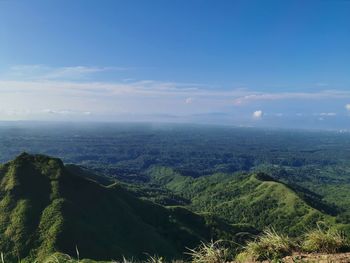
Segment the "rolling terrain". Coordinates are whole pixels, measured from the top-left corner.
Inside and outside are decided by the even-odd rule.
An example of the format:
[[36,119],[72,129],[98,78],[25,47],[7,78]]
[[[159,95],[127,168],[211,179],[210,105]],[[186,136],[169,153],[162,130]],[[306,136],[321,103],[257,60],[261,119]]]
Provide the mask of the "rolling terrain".
[[110,185],[106,187],[94,181],[75,174],[66,169],[61,160],[40,155],[31,155],[24,153],[0,167],[0,250],[10,262],[18,258],[27,260],[31,262],[35,259],[41,260],[51,253],[58,251],[75,255],[77,247],[84,258],[97,259],[101,260],[122,257],[143,258],[147,253],[151,255],[157,254],[170,258],[181,258],[186,247],[195,247],[201,241],[206,241],[223,237],[234,239],[234,234],[243,231],[211,216],[203,217],[180,207],[166,208],[148,201],[140,200],[117,183]]
[[[181,175],[170,168],[164,167],[152,167],[147,173],[150,179],[150,183],[155,186],[165,188],[185,199],[189,200],[188,208],[194,211],[209,212],[227,220],[232,223],[240,223],[252,225],[254,227],[261,230],[268,226],[272,226],[279,231],[292,235],[297,235],[304,232],[308,229],[314,227],[318,221],[323,221],[331,224],[335,224],[335,217],[339,209],[322,201],[321,197],[303,188],[285,184],[276,180],[264,173],[254,173],[216,174],[197,178],[193,178]],[[342,229],[348,229],[347,225],[338,224]]]
[[[313,229],[321,222],[346,234],[350,235],[349,198],[350,135],[330,132],[315,132],[264,130],[242,128],[166,125],[162,126],[101,124],[68,127],[63,125],[41,126],[0,126],[0,158],[5,164],[0,167],[0,251],[4,252],[7,263],[20,258],[28,261],[45,258],[48,254],[57,251],[75,255],[78,247],[81,257],[102,260],[118,259],[123,256],[139,259],[155,254],[171,258],[182,258],[187,247],[194,248],[202,241],[223,239],[243,245],[245,241],[264,231],[268,227],[273,227],[277,232],[297,239]],[[35,154],[22,154],[16,157],[22,151],[57,156],[63,160]]]

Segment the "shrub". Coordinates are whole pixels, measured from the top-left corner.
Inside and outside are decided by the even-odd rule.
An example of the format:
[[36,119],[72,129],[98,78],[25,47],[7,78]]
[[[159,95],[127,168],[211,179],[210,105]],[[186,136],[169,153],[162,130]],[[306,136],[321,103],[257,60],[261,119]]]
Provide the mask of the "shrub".
[[211,241],[211,242],[207,244],[203,242],[202,242],[200,246],[194,249],[189,249],[190,252],[186,253],[186,254],[190,255],[192,259],[191,262],[194,263],[224,263],[228,261],[229,257],[229,249],[227,248],[223,245],[223,241],[220,240],[215,242]]
[[256,240],[248,242],[241,253],[237,255],[236,260],[239,262],[248,262],[266,260],[276,260],[291,254],[293,249],[297,246],[295,244],[288,236],[276,233],[276,231],[272,228],[265,230],[262,235],[257,238]]
[[333,228],[326,227],[322,227],[318,224],[317,228],[307,233],[302,244],[302,249],[307,252],[334,253],[349,250],[350,246],[349,242],[346,238],[343,233]]
[[145,263],[166,263],[163,257],[153,256],[149,256],[149,257]]

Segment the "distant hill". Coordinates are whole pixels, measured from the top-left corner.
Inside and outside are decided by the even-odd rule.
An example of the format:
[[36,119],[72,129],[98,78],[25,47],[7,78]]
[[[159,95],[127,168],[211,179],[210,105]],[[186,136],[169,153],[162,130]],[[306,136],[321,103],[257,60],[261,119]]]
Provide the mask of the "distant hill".
[[4,253],[6,260],[10,262],[19,259],[25,259],[31,263],[34,259],[41,259],[53,252],[57,251],[75,255],[77,246],[81,257],[103,260],[117,259],[123,256],[136,259],[145,257],[145,253],[161,255],[170,258],[181,258],[186,247],[195,247],[201,240],[206,241],[223,237],[227,239],[235,239],[235,234],[249,229],[230,225],[210,215],[201,216],[180,207],[167,208],[138,198],[117,183],[107,186],[94,182],[95,177],[90,174],[84,179],[85,171],[75,167],[67,169],[61,160],[40,155],[31,155],[23,153],[14,160],[0,166],[0,251]]
[[168,189],[190,201],[188,208],[194,211],[210,212],[223,218],[233,223],[243,223],[250,224],[259,229],[263,229],[267,226],[273,226],[276,230],[281,231],[290,235],[297,235],[302,233],[309,228],[315,227],[317,221],[324,221],[334,225],[336,219],[332,216],[336,213],[337,209],[326,204],[319,199],[319,196],[300,187],[293,187],[277,181],[266,174],[261,173],[251,174],[244,173],[228,174],[217,174],[196,178],[181,175],[170,168],[155,166],[148,170],[147,174],[150,180],[150,184]]

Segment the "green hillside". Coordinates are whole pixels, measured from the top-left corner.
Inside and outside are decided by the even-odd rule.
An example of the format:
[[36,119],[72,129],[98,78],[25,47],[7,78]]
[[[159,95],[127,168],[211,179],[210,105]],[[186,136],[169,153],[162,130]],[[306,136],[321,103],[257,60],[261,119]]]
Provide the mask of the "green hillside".
[[0,169],[0,251],[4,253],[7,261],[11,262],[20,258],[31,262],[34,258],[41,259],[53,252],[57,251],[75,255],[77,246],[81,257],[102,260],[108,260],[122,257],[143,258],[146,252],[151,255],[156,254],[171,258],[181,258],[186,247],[194,247],[199,244],[200,240],[206,241],[223,237],[227,239],[232,239],[235,233],[240,232],[242,228],[232,226],[209,215],[204,217],[179,207],[173,207],[168,209],[150,202],[138,199],[118,184],[104,186],[93,181],[82,177],[82,171],[73,173],[72,169],[68,170],[60,160],[40,155],[29,155],[24,153],[14,160],[3,165]]
[[274,226],[277,230],[292,235],[296,235],[303,232],[309,228],[314,227],[317,221],[324,221],[332,224],[335,220],[328,206],[320,201],[316,195],[299,187],[294,189],[282,183],[276,181],[265,174],[260,173],[256,174],[218,174],[197,178],[182,176],[169,168],[163,167],[152,167],[147,173],[150,179],[151,184],[169,189],[180,196],[187,199],[192,202],[187,207],[194,211],[210,212],[230,221],[232,223],[245,223],[250,224],[259,229],[262,229],[267,226]]

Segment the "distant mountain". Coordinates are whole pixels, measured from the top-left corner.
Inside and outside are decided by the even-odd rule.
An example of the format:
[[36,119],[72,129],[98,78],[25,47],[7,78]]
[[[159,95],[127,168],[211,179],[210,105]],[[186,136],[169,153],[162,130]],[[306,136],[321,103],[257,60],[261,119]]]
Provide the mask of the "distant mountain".
[[232,223],[243,223],[250,224],[254,227],[261,230],[268,226],[273,226],[276,230],[281,231],[290,235],[298,235],[315,226],[318,221],[324,221],[334,225],[335,219],[333,216],[338,209],[322,202],[321,197],[300,187],[295,187],[281,183],[264,173],[250,174],[245,173],[227,174],[217,174],[196,178],[181,175],[170,168],[164,167],[153,167],[147,171],[151,184],[159,187],[163,187],[186,199],[191,203],[187,207],[193,211],[210,212]]
[[51,253],[57,251],[75,255],[77,247],[81,257],[103,260],[108,260],[122,257],[143,258],[145,253],[161,255],[170,258],[181,258],[186,247],[195,247],[201,240],[206,241],[223,237],[227,239],[234,239],[235,234],[242,230],[247,231],[248,229],[230,225],[210,215],[201,216],[179,207],[167,208],[138,198],[117,183],[107,186],[97,183],[94,176],[76,167],[67,169],[61,160],[40,155],[31,155],[23,153],[14,160],[0,166],[0,251],[4,253],[6,260],[11,262],[20,258],[31,262],[35,259],[42,259]]

